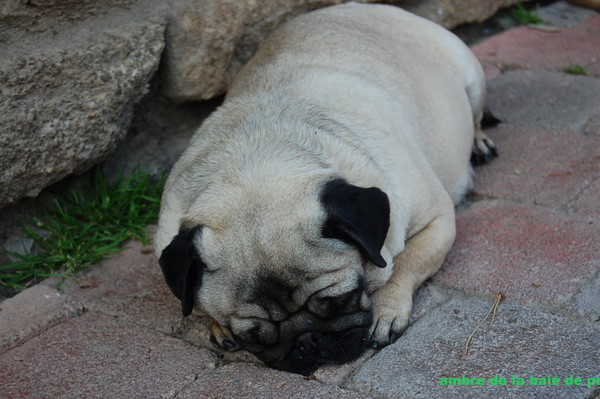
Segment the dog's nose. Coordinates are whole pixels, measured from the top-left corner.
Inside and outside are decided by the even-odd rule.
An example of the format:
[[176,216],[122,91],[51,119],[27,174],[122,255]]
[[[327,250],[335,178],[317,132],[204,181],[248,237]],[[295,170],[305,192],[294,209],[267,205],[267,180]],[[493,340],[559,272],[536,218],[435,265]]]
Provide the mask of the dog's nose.
[[333,333],[307,332],[298,336],[292,349],[284,359],[278,363],[271,366],[285,370],[306,375],[322,365],[327,364],[337,364],[346,362],[357,358],[363,351],[366,347],[368,338],[368,328],[362,327],[358,327],[348,331]]
[[[367,346],[369,328],[373,320],[373,314],[371,310],[337,315],[328,319],[323,318],[305,309],[292,315],[286,320],[279,324],[279,335],[280,339],[277,344],[268,346],[255,350],[251,347],[246,347],[269,366],[279,369],[307,375],[323,364],[341,363],[349,361],[359,356]],[[362,293],[357,301],[353,295],[349,295],[345,303],[361,304]]]
[[317,356],[323,359],[331,358],[333,354],[332,349],[332,343],[333,341],[330,336],[317,332],[311,332],[300,335],[297,340],[296,343],[295,355],[300,359],[304,359],[308,356]]

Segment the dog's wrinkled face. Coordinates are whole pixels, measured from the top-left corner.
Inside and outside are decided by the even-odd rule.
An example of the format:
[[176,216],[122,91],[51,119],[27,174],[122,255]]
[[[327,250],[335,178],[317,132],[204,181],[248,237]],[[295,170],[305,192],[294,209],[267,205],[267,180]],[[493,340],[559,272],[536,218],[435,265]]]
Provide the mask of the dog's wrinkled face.
[[280,369],[307,374],[322,364],[346,362],[360,355],[366,346],[369,328],[373,317],[365,284],[364,269],[367,261],[381,268],[387,266],[380,254],[389,226],[389,203],[386,195],[377,188],[360,188],[335,178],[321,186],[313,201],[298,199],[296,204],[245,204],[229,210],[225,219],[219,219],[218,225],[211,225],[210,221],[183,229],[163,251],[160,262],[168,284],[181,301],[184,315],[189,314],[195,304],[203,309],[222,326],[230,330],[239,345],[255,354],[268,365]]

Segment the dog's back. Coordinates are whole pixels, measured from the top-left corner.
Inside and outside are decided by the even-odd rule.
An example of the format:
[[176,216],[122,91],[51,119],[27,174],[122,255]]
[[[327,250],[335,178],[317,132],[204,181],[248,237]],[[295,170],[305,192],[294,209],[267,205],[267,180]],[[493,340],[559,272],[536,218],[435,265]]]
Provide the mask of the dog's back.
[[[370,149],[375,157],[387,153],[396,151],[396,162],[405,156],[398,150],[404,148],[409,153],[422,152],[455,203],[462,197],[470,181],[468,166],[474,126],[481,118],[484,98],[485,83],[480,65],[467,47],[456,37],[437,25],[392,6],[351,3],[324,9],[298,17],[278,30],[264,45],[233,82],[228,94],[228,99],[272,93],[293,98],[331,113],[336,120],[354,130],[353,134],[369,136],[359,139],[366,150],[377,142],[379,147]],[[380,167],[384,170],[397,170],[408,165],[392,162]]]
[[[432,181],[458,203],[471,182],[469,162],[474,124],[480,118],[485,87],[481,68],[471,52],[460,40],[441,27],[392,6],[351,3],[323,9],[299,17],[279,28],[264,44],[253,59],[243,68],[230,87],[224,105],[203,124],[174,168],[167,183],[157,238],[157,254],[177,232],[179,220],[189,211],[195,197],[184,183],[191,178],[201,191],[202,179],[215,183],[222,162],[213,165],[202,159],[205,153],[219,159],[218,152],[231,153],[231,148],[223,148],[224,143],[243,139],[248,134],[268,148],[276,136],[287,135],[287,140],[312,149],[317,157],[337,164],[332,166],[357,185],[385,187],[393,202],[403,204],[408,213],[424,208],[422,203],[411,203],[417,198],[431,197]],[[319,135],[305,134],[313,128],[328,133]],[[247,147],[247,157],[254,158],[253,148]],[[406,182],[407,173],[418,173],[424,176],[413,176]],[[244,158],[243,151],[237,148],[236,157]],[[412,193],[405,194],[407,183]],[[250,132],[255,125],[261,128]],[[196,173],[202,169],[202,178]],[[297,122],[305,123],[300,129]]]

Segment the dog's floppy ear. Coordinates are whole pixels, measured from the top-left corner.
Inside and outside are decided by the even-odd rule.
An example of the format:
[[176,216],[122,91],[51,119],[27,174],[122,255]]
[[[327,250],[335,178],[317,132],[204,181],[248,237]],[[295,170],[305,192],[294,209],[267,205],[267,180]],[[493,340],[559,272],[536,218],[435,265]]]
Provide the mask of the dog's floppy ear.
[[326,220],[322,228],[323,237],[338,239],[358,248],[362,255],[375,265],[382,268],[387,265],[380,253],[385,241],[389,227],[390,207],[387,195],[377,187],[363,188],[352,185],[339,178],[327,182],[323,187],[320,198],[327,215]]
[[194,245],[194,240],[197,235],[201,233],[201,227],[193,227],[195,228],[182,230],[162,252],[159,261],[160,266],[168,286],[182,303],[182,312],[185,317],[191,314],[194,304],[194,289],[196,285],[201,283],[202,274],[201,270],[206,267]]

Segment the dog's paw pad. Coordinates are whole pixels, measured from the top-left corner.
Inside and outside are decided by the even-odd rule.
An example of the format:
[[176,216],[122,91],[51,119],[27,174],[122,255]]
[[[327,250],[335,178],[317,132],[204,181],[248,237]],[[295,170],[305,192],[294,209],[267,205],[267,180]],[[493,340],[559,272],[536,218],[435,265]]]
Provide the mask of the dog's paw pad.
[[404,317],[380,317],[374,324],[370,333],[370,346],[374,348],[380,348],[393,343],[402,335],[408,324],[408,319]]
[[212,345],[216,348],[220,350],[229,351],[234,351],[240,349],[239,345],[236,342],[230,330],[222,326],[213,319],[211,319],[210,330],[210,341]]
[[498,152],[497,148],[492,140],[484,133],[480,129],[475,132],[473,147],[470,160],[473,165],[480,165],[485,164],[489,162],[494,158],[498,156]]

